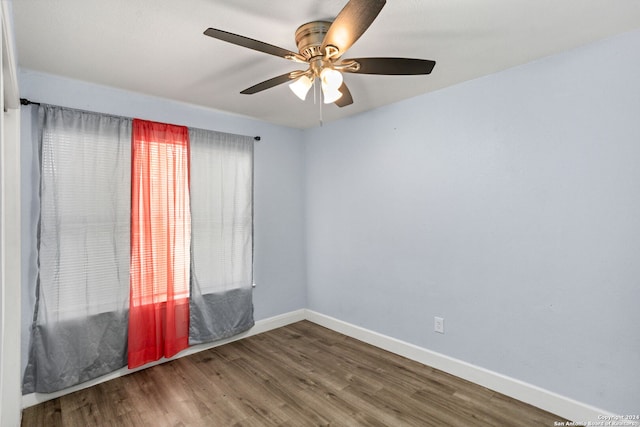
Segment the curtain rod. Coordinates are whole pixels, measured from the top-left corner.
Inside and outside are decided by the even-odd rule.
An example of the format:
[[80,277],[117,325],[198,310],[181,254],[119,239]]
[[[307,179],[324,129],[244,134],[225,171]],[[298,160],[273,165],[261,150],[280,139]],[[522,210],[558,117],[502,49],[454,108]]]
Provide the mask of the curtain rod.
[[[23,105],[41,105],[40,103],[31,101],[25,98],[20,98],[20,104]],[[261,139],[261,137],[259,136],[255,136],[252,138],[256,141],[260,141]]]

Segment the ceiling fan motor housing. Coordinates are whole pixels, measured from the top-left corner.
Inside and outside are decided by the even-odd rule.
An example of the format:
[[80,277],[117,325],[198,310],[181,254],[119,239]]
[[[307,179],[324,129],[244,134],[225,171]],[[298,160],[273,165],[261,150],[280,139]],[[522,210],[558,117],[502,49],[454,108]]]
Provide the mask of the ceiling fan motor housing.
[[318,56],[322,57],[325,53],[321,51],[321,47],[327,32],[332,23],[328,21],[314,21],[302,25],[296,30],[295,35],[296,44],[300,54],[308,60]]

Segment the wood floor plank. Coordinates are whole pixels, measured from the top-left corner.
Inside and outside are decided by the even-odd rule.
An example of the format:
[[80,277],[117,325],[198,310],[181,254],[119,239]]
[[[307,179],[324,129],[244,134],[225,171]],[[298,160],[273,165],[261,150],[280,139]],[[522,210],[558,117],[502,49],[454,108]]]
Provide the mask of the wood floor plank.
[[[223,395],[229,399],[235,410],[235,418],[239,417],[244,413],[248,412],[250,417],[254,418],[260,414],[266,419],[272,417],[283,422],[287,418],[280,408],[285,401],[296,406],[296,399],[289,391],[287,395],[288,388],[282,386],[276,377],[263,377],[258,374],[258,369],[249,370],[244,367],[245,363],[243,357],[233,357],[235,358],[218,360],[210,359],[196,367],[206,376],[215,378],[216,383],[221,387]],[[241,355],[241,346],[236,346],[239,355]],[[269,412],[265,406],[270,408]]]
[[169,362],[119,378],[25,409],[21,426],[154,426],[382,426],[553,426],[555,421],[566,421],[559,417],[443,372],[369,345],[306,321],[297,323]]
[[[364,405],[360,404],[351,399],[345,400],[346,394],[326,390],[341,390],[350,384],[349,376],[346,372],[343,379],[333,370],[327,369],[331,364],[322,364],[323,369],[318,369],[312,364],[303,363],[304,367],[300,369],[291,359],[291,355],[282,346],[278,356],[285,356],[284,360],[276,359],[279,363],[275,364],[274,369],[280,369],[279,373],[263,374],[293,379],[290,385],[299,389],[295,396],[304,402],[307,410],[311,409],[330,413],[333,420],[360,420],[359,425],[379,424],[367,413],[362,411]],[[261,354],[258,352],[246,355],[251,358],[252,364],[261,358]],[[271,366],[268,360],[260,360],[257,366]],[[375,406],[369,404],[366,410],[375,411]],[[314,359],[320,354],[316,353]]]
[[30,410],[23,411],[22,424],[24,426],[43,426],[52,423],[52,425],[62,425],[62,416],[60,398],[41,403],[37,406],[38,410],[36,411],[28,411]]

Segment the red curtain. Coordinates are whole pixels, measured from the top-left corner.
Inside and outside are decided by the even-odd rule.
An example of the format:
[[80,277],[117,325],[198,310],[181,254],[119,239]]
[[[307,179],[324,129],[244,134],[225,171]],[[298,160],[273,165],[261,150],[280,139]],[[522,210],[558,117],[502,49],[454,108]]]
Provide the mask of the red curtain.
[[133,123],[132,148],[132,179],[130,301],[128,341],[128,367],[133,368],[164,357],[170,357],[188,347],[189,309],[190,232],[191,226],[189,188],[189,133],[186,127],[152,122],[135,119]]

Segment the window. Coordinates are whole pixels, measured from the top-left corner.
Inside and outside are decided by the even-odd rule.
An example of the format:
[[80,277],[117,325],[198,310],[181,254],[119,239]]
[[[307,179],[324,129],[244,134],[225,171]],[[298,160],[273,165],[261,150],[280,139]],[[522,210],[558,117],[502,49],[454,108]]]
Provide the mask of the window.
[[39,240],[40,288],[46,315],[59,320],[71,319],[126,309],[129,290],[130,154],[131,125],[129,120],[87,113],[73,112],[53,107],[47,107],[42,133],[41,160],[41,214]]
[[253,269],[253,138],[130,119],[43,105],[38,109],[40,130],[32,135],[40,156],[40,188],[32,192],[40,205],[38,241],[37,278],[32,290],[36,298],[22,392],[52,392],[98,377],[127,365],[134,367],[163,357],[170,357],[191,344],[214,341],[244,332],[254,325],[252,295]]

